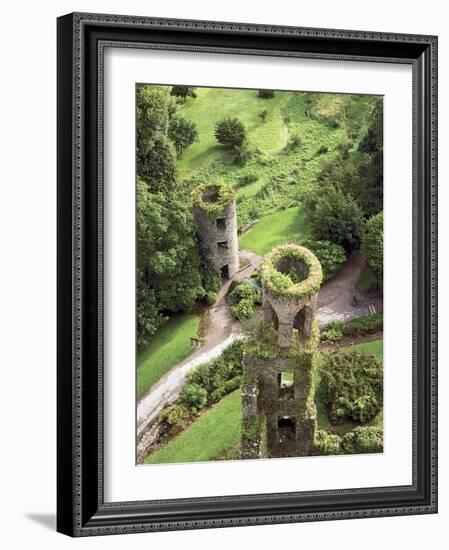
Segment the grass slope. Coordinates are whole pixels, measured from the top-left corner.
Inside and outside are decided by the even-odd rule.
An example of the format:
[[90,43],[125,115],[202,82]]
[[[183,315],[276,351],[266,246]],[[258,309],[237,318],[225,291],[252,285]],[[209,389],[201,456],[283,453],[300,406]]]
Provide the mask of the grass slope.
[[[262,99],[257,97],[257,90],[241,90],[217,88],[196,88],[197,98],[188,98],[185,105],[178,106],[177,114],[194,122],[197,126],[200,138],[199,142],[191,145],[188,149],[179,159],[177,164],[181,177],[187,177],[200,168],[222,156],[225,149],[217,143],[214,133],[216,123],[224,118],[238,116],[245,125],[250,141],[265,150],[271,151],[280,149],[285,146],[287,138],[287,131],[282,121],[280,107],[286,100],[280,93],[271,100]],[[259,114],[263,109],[268,111],[267,121],[262,125]]]
[[209,461],[227,449],[236,445],[240,440],[241,414],[241,390],[238,389],[227,396],[202,415],[186,430],[155,453],[149,456],[145,462],[150,464]]
[[138,354],[137,361],[137,398],[139,398],[172,367],[180,362],[193,352],[190,346],[190,337],[197,337],[199,322],[199,318],[196,314],[184,313],[172,317],[154,335],[150,344]]
[[240,238],[240,248],[246,250],[252,251],[260,255],[264,255],[277,245],[287,242],[298,240],[303,237],[306,231],[305,227],[306,225],[304,212],[302,206],[299,206],[264,216],[255,224],[253,228]]
[[[359,136],[366,132],[367,117],[373,100],[367,96],[350,96],[346,117],[341,120],[339,126],[333,128],[325,121],[316,120],[306,115],[308,94],[300,92],[276,92],[272,99],[260,99],[256,90],[245,90],[210,88],[196,88],[197,98],[188,98],[184,105],[178,105],[177,114],[196,123],[199,134],[199,141],[191,146],[178,158],[177,165],[181,178],[190,180],[192,187],[215,178],[220,178],[236,187],[238,206],[238,228],[257,218],[287,208],[300,202],[302,192],[314,185],[324,162],[338,155],[342,143],[347,139],[348,131]],[[214,130],[216,121],[229,117],[239,117],[246,126],[248,142],[259,151],[243,166],[234,164],[225,149],[215,141]],[[294,134],[300,134],[300,146],[296,148],[286,147],[289,137]],[[341,96],[328,94],[325,99],[327,104],[341,101]],[[266,109],[269,114],[263,124],[259,114]]]
[[[148,456],[145,462],[148,464],[190,462],[207,461],[226,454],[226,450],[235,449],[240,440],[241,418],[241,390],[239,389],[224,398],[201,416],[183,432],[155,453]],[[353,429],[354,424],[348,422],[335,427],[330,424],[324,404],[317,401],[318,419],[319,428],[341,434]],[[383,340],[379,340],[371,342],[358,344],[343,349],[354,349],[374,353],[381,359],[383,355]],[[380,413],[369,425],[377,425],[382,426],[383,417]],[[319,376],[317,372],[315,382],[319,385]],[[318,355],[318,365],[322,360],[322,356]]]

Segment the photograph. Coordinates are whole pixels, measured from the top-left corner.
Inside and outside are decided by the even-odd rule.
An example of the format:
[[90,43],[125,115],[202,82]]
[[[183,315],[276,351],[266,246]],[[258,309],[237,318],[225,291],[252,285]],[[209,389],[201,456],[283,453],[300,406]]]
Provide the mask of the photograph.
[[383,96],[294,90],[227,88],[140,82],[135,85],[136,187],[136,364],[128,366],[136,371],[136,464],[146,465],[383,453],[384,449],[383,302]]

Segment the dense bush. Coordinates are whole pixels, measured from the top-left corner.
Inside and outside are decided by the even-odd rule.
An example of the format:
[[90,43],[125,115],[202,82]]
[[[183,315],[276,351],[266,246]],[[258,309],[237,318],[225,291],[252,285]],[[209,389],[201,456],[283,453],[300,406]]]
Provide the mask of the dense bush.
[[181,390],[179,395],[179,399],[180,403],[190,407],[193,411],[197,411],[201,409],[206,405],[207,401],[207,391],[202,387],[194,383],[190,382],[185,384]]
[[304,198],[304,202],[312,236],[316,240],[325,240],[342,246],[345,250],[349,251],[358,246],[363,224],[363,214],[357,203],[351,195],[344,193],[331,185],[317,188],[307,193]]
[[218,122],[215,127],[215,136],[218,142],[230,149],[235,149],[238,147],[243,145],[246,139],[246,130],[244,124],[237,118],[231,118],[229,117]]
[[361,246],[361,253],[368,267],[377,275],[381,274],[383,271],[383,212],[379,212],[379,213],[371,217],[366,223],[362,233]]
[[381,410],[383,401],[383,371],[381,363],[374,354],[362,352],[337,350],[325,355],[323,363],[319,370],[321,378],[319,390],[323,400],[330,408],[330,416],[333,422],[350,419],[356,420],[364,423],[370,420]]
[[344,336],[353,337],[357,337],[361,336],[365,334],[373,334],[382,330],[383,328],[383,313],[378,313],[371,316],[362,316],[348,321],[342,325],[341,329]]
[[258,97],[261,98],[266,99],[270,99],[274,97],[274,91],[272,90],[258,90]]
[[344,249],[342,246],[328,241],[308,239],[301,240],[302,245],[311,250],[321,263],[323,274],[323,280],[326,281],[339,270],[346,261],[346,257]]
[[254,315],[255,305],[261,303],[261,289],[258,280],[254,278],[250,278],[241,281],[236,284],[231,285],[230,291],[227,296],[227,300],[230,306],[230,310],[234,317],[240,320],[248,319]]
[[301,143],[301,139],[300,134],[298,130],[295,130],[289,135],[286,147],[287,150],[296,150],[300,147]]
[[344,322],[334,320],[325,325],[320,332],[320,339],[324,342],[336,342],[340,340],[344,337],[351,337],[356,338],[368,334],[373,334],[382,330],[383,328],[383,313],[379,313],[369,316],[363,316]]
[[201,365],[188,374],[187,379],[187,385],[192,385],[205,391],[208,403],[212,403],[219,400],[225,395],[236,389],[240,384],[242,371],[243,351],[243,342],[237,341],[226,348],[218,358],[208,363]]
[[192,418],[192,412],[190,408],[183,404],[176,404],[176,403],[164,408],[161,412],[159,416],[159,420],[168,424],[170,432],[173,434],[177,434],[186,428]]
[[191,87],[183,86],[173,86],[170,93],[173,97],[174,96],[186,99],[189,96],[194,98],[198,96],[197,95],[195,91],[195,88]]
[[232,150],[232,161],[236,164],[240,166],[245,165],[253,156],[256,150],[246,141],[245,141],[239,145],[236,145]]
[[248,319],[253,316],[255,311],[254,308],[254,302],[250,299],[243,299],[236,304],[229,307],[232,314],[236,319],[241,320]]
[[342,438],[342,448],[346,454],[367,453],[371,453],[382,452],[383,448],[383,432],[382,428],[371,426],[365,426],[361,427],[357,427],[351,432],[345,434]]
[[338,434],[331,434],[323,430],[317,430],[315,434],[314,444],[316,449],[320,454],[327,455],[347,454],[368,453],[375,453],[382,452],[383,448],[383,431],[381,427],[367,426],[360,426],[340,437]]
[[314,444],[319,453],[325,455],[336,455],[342,453],[341,444],[341,439],[338,435],[329,433],[324,430],[316,430]]
[[173,141],[176,150],[178,154],[182,154],[187,148],[191,144],[198,141],[199,137],[196,124],[193,122],[181,117],[173,116],[170,120],[168,130],[168,136]]
[[338,321],[330,321],[320,332],[320,340],[324,342],[329,342],[334,343],[342,339],[343,337],[342,327],[342,323]]

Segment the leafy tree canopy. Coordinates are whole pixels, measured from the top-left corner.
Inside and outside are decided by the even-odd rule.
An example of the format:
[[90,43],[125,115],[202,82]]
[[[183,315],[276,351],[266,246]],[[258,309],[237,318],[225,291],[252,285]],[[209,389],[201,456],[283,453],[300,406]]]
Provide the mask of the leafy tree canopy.
[[380,212],[369,219],[366,223],[362,234],[361,247],[361,252],[366,263],[371,270],[378,275],[383,272],[383,212]]

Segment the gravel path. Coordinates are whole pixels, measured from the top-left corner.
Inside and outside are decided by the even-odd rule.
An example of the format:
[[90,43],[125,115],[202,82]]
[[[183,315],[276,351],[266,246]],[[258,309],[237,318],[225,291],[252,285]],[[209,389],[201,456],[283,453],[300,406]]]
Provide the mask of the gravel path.
[[[366,267],[363,259],[358,251],[354,251],[349,257],[347,261],[340,271],[326,283],[321,288],[318,295],[317,313],[316,317],[320,327],[332,320],[345,321],[357,317],[370,314],[370,305],[375,307],[375,311],[380,311],[382,307],[381,301],[367,301],[356,291],[355,287],[362,273]],[[359,305],[353,305],[354,296],[358,299]]]

